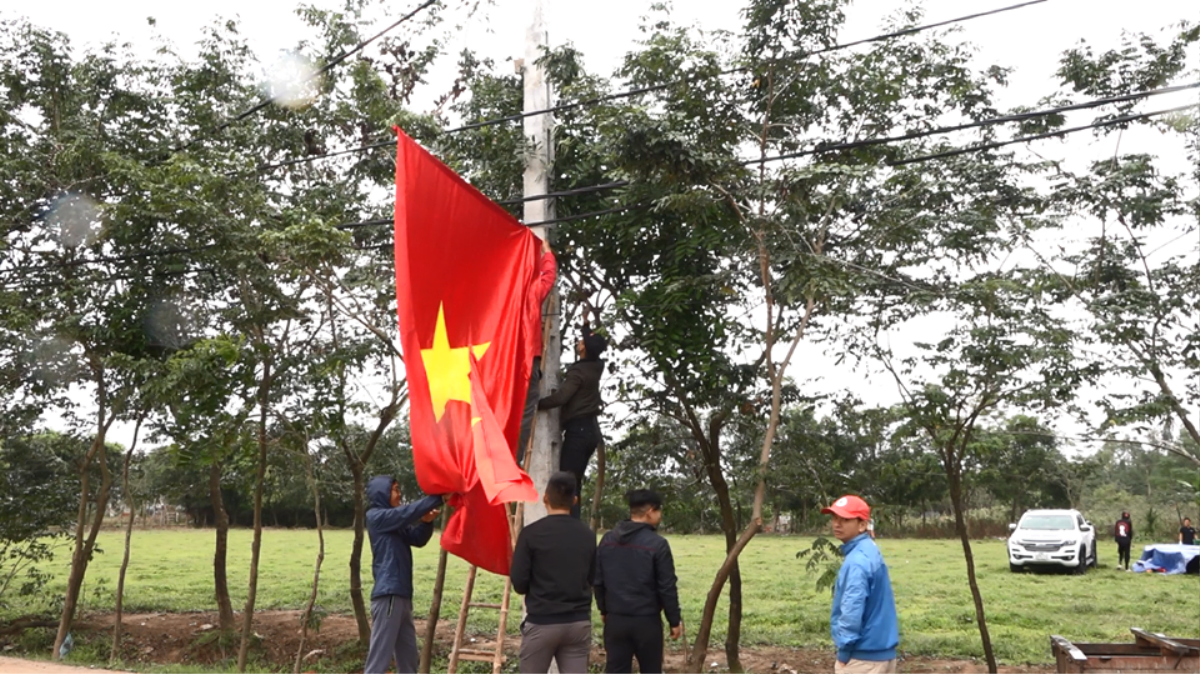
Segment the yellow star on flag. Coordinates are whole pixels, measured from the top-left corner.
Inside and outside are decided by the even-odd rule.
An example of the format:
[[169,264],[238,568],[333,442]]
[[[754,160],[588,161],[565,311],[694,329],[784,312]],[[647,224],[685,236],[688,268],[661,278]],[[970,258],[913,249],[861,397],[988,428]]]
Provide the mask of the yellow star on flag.
[[491,342],[461,347],[450,347],[444,317],[444,307],[440,304],[432,346],[428,349],[421,349],[421,356],[427,376],[435,420],[440,421],[448,402],[454,400],[471,403],[470,365],[470,353],[474,354],[477,360],[483,357]]

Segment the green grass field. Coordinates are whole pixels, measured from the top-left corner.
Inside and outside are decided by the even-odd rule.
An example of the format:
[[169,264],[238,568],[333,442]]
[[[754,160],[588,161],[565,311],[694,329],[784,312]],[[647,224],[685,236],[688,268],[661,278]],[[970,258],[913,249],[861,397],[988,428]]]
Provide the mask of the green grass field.
[[[1047,636],[1058,633],[1077,641],[1129,641],[1131,625],[1179,636],[1196,636],[1200,624],[1200,578],[1125,573],[1114,569],[1115,551],[1101,547],[1101,568],[1082,577],[1054,574],[1010,574],[1003,541],[989,540],[972,544],[992,638],[1000,661],[1012,664],[1051,662]],[[891,572],[901,623],[902,649],[910,654],[949,658],[980,657],[981,651],[961,548],[956,540],[879,540]],[[743,554],[744,602],[743,645],[829,647],[830,594],[814,590],[814,579],[794,553],[809,546],[810,537],[759,536]],[[213,532],[205,530],[135,530],[126,593],[126,611],[212,611],[211,568]],[[317,541],[315,531],[269,530],[264,533],[257,607],[261,610],[300,608],[308,597]],[[676,560],[685,622],[694,633],[711,579],[724,554],[722,539],[716,536],[669,536]],[[351,532],[338,530],[325,533],[327,546],[319,603],[329,612],[349,612],[348,565]],[[83,607],[84,611],[111,611],[122,546],[120,534],[106,531],[99,540],[104,553],[96,556],[88,573]],[[252,532],[237,529],[230,534],[230,582],[235,609],[244,603]],[[415,554],[416,608],[421,618],[428,612],[437,559],[436,540]],[[466,564],[451,557],[442,619],[455,619],[466,572]],[[502,579],[485,573],[477,585],[477,598],[500,597]],[[495,612],[478,611],[471,616],[470,629],[480,632],[495,630]],[[64,550],[55,562],[53,591],[62,592],[69,553]],[[14,605],[0,611],[0,619],[21,613],[26,607]],[[724,641],[723,619],[714,629],[714,648]],[[368,548],[363,576],[370,580]]]

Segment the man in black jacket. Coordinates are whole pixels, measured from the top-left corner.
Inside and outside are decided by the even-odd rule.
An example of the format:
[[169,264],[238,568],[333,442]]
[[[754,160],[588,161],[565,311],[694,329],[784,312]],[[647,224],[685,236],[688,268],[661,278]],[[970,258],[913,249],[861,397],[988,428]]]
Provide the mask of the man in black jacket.
[[664,652],[661,612],[665,612],[672,639],[679,639],[683,631],[673,559],[669,543],[655,531],[662,518],[662,498],[652,490],[634,490],[627,493],[631,518],[619,523],[603,537],[597,550],[594,586],[597,604],[605,623],[604,642],[607,655],[606,672],[632,673],[632,659],[636,655],[641,673],[661,672]]
[[544,673],[549,671],[551,660],[557,661],[559,671],[565,674],[586,674],[591,645],[591,590],[596,558],[596,535],[580,520],[570,517],[570,508],[577,500],[575,475],[560,471],[550,476],[543,499],[547,512],[547,516],[523,528],[518,537],[510,570],[513,590],[526,596],[525,604],[527,616],[521,627],[520,668],[521,673]]
[[[551,395],[538,401],[538,409],[543,410],[561,407],[560,419],[563,437],[559,469],[574,474],[577,480],[576,494],[581,494],[584,475],[591,458],[601,440],[598,417],[603,405],[599,390],[600,378],[604,368],[604,361],[599,358],[608,345],[603,336],[592,333],[586,336],[577,343],[578,360],[569,368],[559,388]],[[571,516],[580,518],[580,507],[577,501],[571,508]]]

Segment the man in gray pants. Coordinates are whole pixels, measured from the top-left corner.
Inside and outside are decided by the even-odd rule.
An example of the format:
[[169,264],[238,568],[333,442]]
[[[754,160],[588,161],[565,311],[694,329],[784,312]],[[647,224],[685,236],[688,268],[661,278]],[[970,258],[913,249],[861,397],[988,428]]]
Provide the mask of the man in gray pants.
[[366,514],[366,523],[373,555],[372,567],[374,585],[371,596],[372,629],[364,674],[384,674],[394,657],[398,673],[416,673],[420,661],[413,618],[412,546],[423,547],[430,539],[442,496],[428,496],[414,503],[401,506],[401,495],[398,483],[390,475],[371,478],[367,487],[369,509]]
[[588,660],[591,648],[591,607],[596,541],[595,535],[585,523],[571,516],[571,508],[578,501],[576,476],[569,472],[561,471],[553,474],[548,482],[543,499],[548,515],[526,526],[519,534],[510,569],[513,590],[526,596],[527,616],[521,627],[520,670],[523,674],[548,672],[553,659],[562,674],[585,674],[588,670]]

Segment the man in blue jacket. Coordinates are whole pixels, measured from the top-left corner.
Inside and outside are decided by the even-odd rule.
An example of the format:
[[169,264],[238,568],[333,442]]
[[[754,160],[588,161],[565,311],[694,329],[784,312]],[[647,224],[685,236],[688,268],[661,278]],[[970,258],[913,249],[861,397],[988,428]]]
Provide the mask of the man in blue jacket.
[[414,503],[401,506],[401,493],[397,481],[390,476],[372,477],[367,486],[368,510],[366,514],[366,524],[373,555],[372,569],[374,582],[371,598],[372,629],[364,674],[384,674],[394,656],[398,673],[413,673],[417,672],[419,657],[412,608],[413,585],[412,576],[413,564],[411,546],[422,547],[430,541],[442,496],[428,496]]
[[831,618],[831,633],[837,652],[836,673],[878,674],[898,672],[897,649],[899,641],[898,621],[888,571],[878,547],[867,532],[870,510],[866,502],[856,496],[848,495],[840,498],[821,512],[832,515],[831,523],[834,536],[843,542],[841,549],[844,559],[835,584]]

